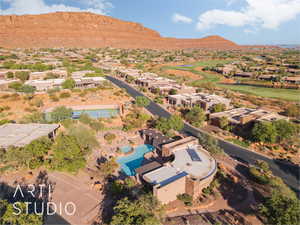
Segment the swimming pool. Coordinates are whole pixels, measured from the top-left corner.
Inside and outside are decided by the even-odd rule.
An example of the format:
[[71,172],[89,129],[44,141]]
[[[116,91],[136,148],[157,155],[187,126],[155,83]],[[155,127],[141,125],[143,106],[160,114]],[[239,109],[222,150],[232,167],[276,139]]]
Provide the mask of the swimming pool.
[[101,118],[110,118],[118,115],[119,114],[119,110],[117,109],[97,109],[93,110],[74,110],[72,116],[73,119],[77,119],[79,118],[82,113],[83,115],[83,113],[88,115],[92,118],[96,119]]
[[117,159],[117,162],[120,164],[121,168],[126,175],[130,176],[134,176],[135,174],[135,169],[141,166],[142,163],[144,159],[144,155],[149,152],[153,151],[155,148],[151,145],[146,145],[141,145],[135,148],[133,153],[128,156],[121,157]]
[[131,152],[132,148],[131,146],[122,146],[124,147],[120,147],[120,149],[123,153],[127,153]]

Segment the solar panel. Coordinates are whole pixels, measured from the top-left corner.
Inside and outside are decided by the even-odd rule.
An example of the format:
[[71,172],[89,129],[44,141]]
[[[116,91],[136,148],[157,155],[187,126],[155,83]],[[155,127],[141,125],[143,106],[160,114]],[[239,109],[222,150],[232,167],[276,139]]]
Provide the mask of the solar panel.
[[197,161],[201,162],[202,161],[197,153],[194,149],[187,149],[187,151],[192,161]]
[[169,178],[159,183],[160,185],[160,187],[162,187],[171,183],[183,177],[189,175],[185,172],[182,172]]

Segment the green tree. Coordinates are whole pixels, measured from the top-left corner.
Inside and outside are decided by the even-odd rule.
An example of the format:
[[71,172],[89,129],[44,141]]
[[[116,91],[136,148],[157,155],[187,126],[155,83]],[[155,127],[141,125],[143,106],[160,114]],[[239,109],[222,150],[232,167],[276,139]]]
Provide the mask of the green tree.
[[152,117],[147,114],[143,113],[142,113],[137,109],[136,109],[132,112],[128,114],[127,114],[123,121],[124,123],[123,129],[124,131],[128,131],[134,129],[143,127],[146,123],[146,122]]
[[22,85],[22,83],[17,81],[13,82],[8,85],[8,87],[17,91],[19,91],[21,89]]
[[175,89],[171,89],[169,92],[170,95],[175,95],[179,92]]
[[275,127],[277,134],[277,138],[279,142],[286,140],[290,138],[297,133],[297,131],[296,126],[292,123],[285,120],[277,120],[279,121],[274,121],[273,124]]
[[300,106],[295,104],[293,104],[289,106],[285,109],[284,113],[288,116],[291,117],[299,117],[300,115]]
[[213,137],[206,134],[203,134],[199,135],[199,142],[203,147],[205,149],[213,155],[219,155],[224,153],[222,149],[220,148],[218,144],[218,140]]
[[126,197],[118,201],[114,209],[114,215],[110,224],[113,225],[141,225],[139,224],[148,225],[161,225],[160,219],[157,214],[157,210],[159,207],[159,203],[151,196],[141,196],[138,200],[131,201]]
[[297,198],[293,198],[284,195],[278,191],[277,192],[276,190],[272,192],[271,196],[267,198],[265,202],[260,206],[260,210],[259,210],[262,215],[266,217],[268,224],[281,225],[298,225],[300,220],[300,202]]
[[25,71],[18,71],[16,72],[15,73],[15,77],[19,79],[23,82],[24,82],[29,79],[30,75],[29,76],[29,72]]
[[28,85],[22,85],[19,91],[23,92],[27,94],[33,94],[36,90],[36,88],[32,86]]
[[137,96],[136,99],[136,105],[139,107],[146,107],[150,104],[150,100],[146,97],[142,96]]
[[277,135],[277,132],[275,126],[270,122],[256,122],[251,132],[252,133],[252,137],[254,141],[266,143],[275,143]]
[[62,88],[65,89],[73,89],[74,88],[76,83],[74,79],[70,78],[68,79],[66,79],[62,84]]
[[183,129],[184,125],[184,123],[181,117],[177,115],[172,115],[168,120],[168,121],[171,125],[171,128],[176,131],[179,131]]
[[14,77],[14,73],[12,72],[7,72],[6,74],[6,78],[9,79],[13,79]]
[[190,206],[192,205],[193,200],[192,196],[189,195],[185,193],[183,194],[181,194],[177,195],[177,199],[183,202],[185,205]]
[[223,129],[227,130],[229,127],[229,122],[227,117],[221,117],[219,121],[219,125],[221,129]]
[[203,109],[198,106],[194,107],[189,111],[189,112],[184,115],[184,118],[191,124],[196,127],[201,127],[206,118],[205,111],[204,113]]
[[221,103],[217,104],[215,104],[212,108],[212,113],[221,112],[226,110],[226,105]]
[[76,138],[77,142],[82,150],[86,153],[87,153],[92,149],[100,146],[95,135],[95,132],[92,130],[82,125],[71,125],[68,129],[68,134]]
[[119,166],[115,159],[116,158],[111,158],[113,159],[108,160],[101,164],[100,165],[100,169],[99,167],[100,173],[101,173],[106,177],[107,177],[114,174],[115,171],[118,167]]
[[22,118],[21,123],[46,123],[44,116],[44,114],[40,112],[34,112],[34,113],[27,115],[26,115]]
[[16,203],[16,205],[21,211],[22,212],[18,215],[15,214],[19,212],[15,210],[13,204],[9,203],[8,202],[4,200],[0,200],[0,224],[3,225],[42,225],[43,223],[43,216],[30,213],[28,215],[26,211],[26,207],[25,203]]
[[67,108],[64,106],[59,106],[61,107],[56,107],[50,114],[51,120],[52,122],[56,122],[56,123],[72,117],[72,111],[73,113],[72,109]]
[[86,163],[85,155],[75,137],[63,134],[59,134],[61,135],[57,136],[55,144],[52,146],[52,150],[53,154],[50,160],[50,161],[49,165],[51,169],[60,171],[64,171],[73,173],[77,173],[79,169],[81,169],[85,167]]
[[171,124],[170,124],[168,119],[163,117],[158,118],[155,122],[155,128],[165,134],[168,133],[171,129],[172,128]]

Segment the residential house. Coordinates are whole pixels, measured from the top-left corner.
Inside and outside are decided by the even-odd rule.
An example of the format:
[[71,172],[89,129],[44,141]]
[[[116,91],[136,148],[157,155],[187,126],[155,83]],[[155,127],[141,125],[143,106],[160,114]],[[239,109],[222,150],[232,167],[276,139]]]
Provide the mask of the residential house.
[[231,100],[218,95],[203,93],[194,93],[192,94],[185,94],[169,95],[168,98],[168,102],[170,105],[177,106],[181,106],[187,108],[191,108],[195,106],[199,106],[200,107],[205,111],[210,111],[214,105],[219,104],[224,104],[227,109],[230,107]]

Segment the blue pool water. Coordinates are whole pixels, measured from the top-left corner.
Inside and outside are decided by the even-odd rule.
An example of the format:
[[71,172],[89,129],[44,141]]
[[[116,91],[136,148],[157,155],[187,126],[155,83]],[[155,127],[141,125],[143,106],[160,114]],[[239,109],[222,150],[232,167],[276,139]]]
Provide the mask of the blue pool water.
[[154,147],[151,145],[140,145],[134,149],[134,152],[128,156],[121,157],[117,159],[117,162],[120,164],[121,168],[126,175],[130,176],[134,176],[135,174],[135,169],[141,166],[142,163],[144,159],[144,156],[145,154],[154,150]]
[[132,147],[131,149],[131,146],[123,146],[125,147],[121,147],[120,149],[123,153],[127,153],[131,151]]
[[85,113],[86,114],[87,114],[92,118],[96,119],[101,118],[110,118],[118,115],[119,114],[119,110],[117,109],[99,109],[95,110],[77,110],[73,111],[72,118],[75,119],[79,118],[81,114]]

